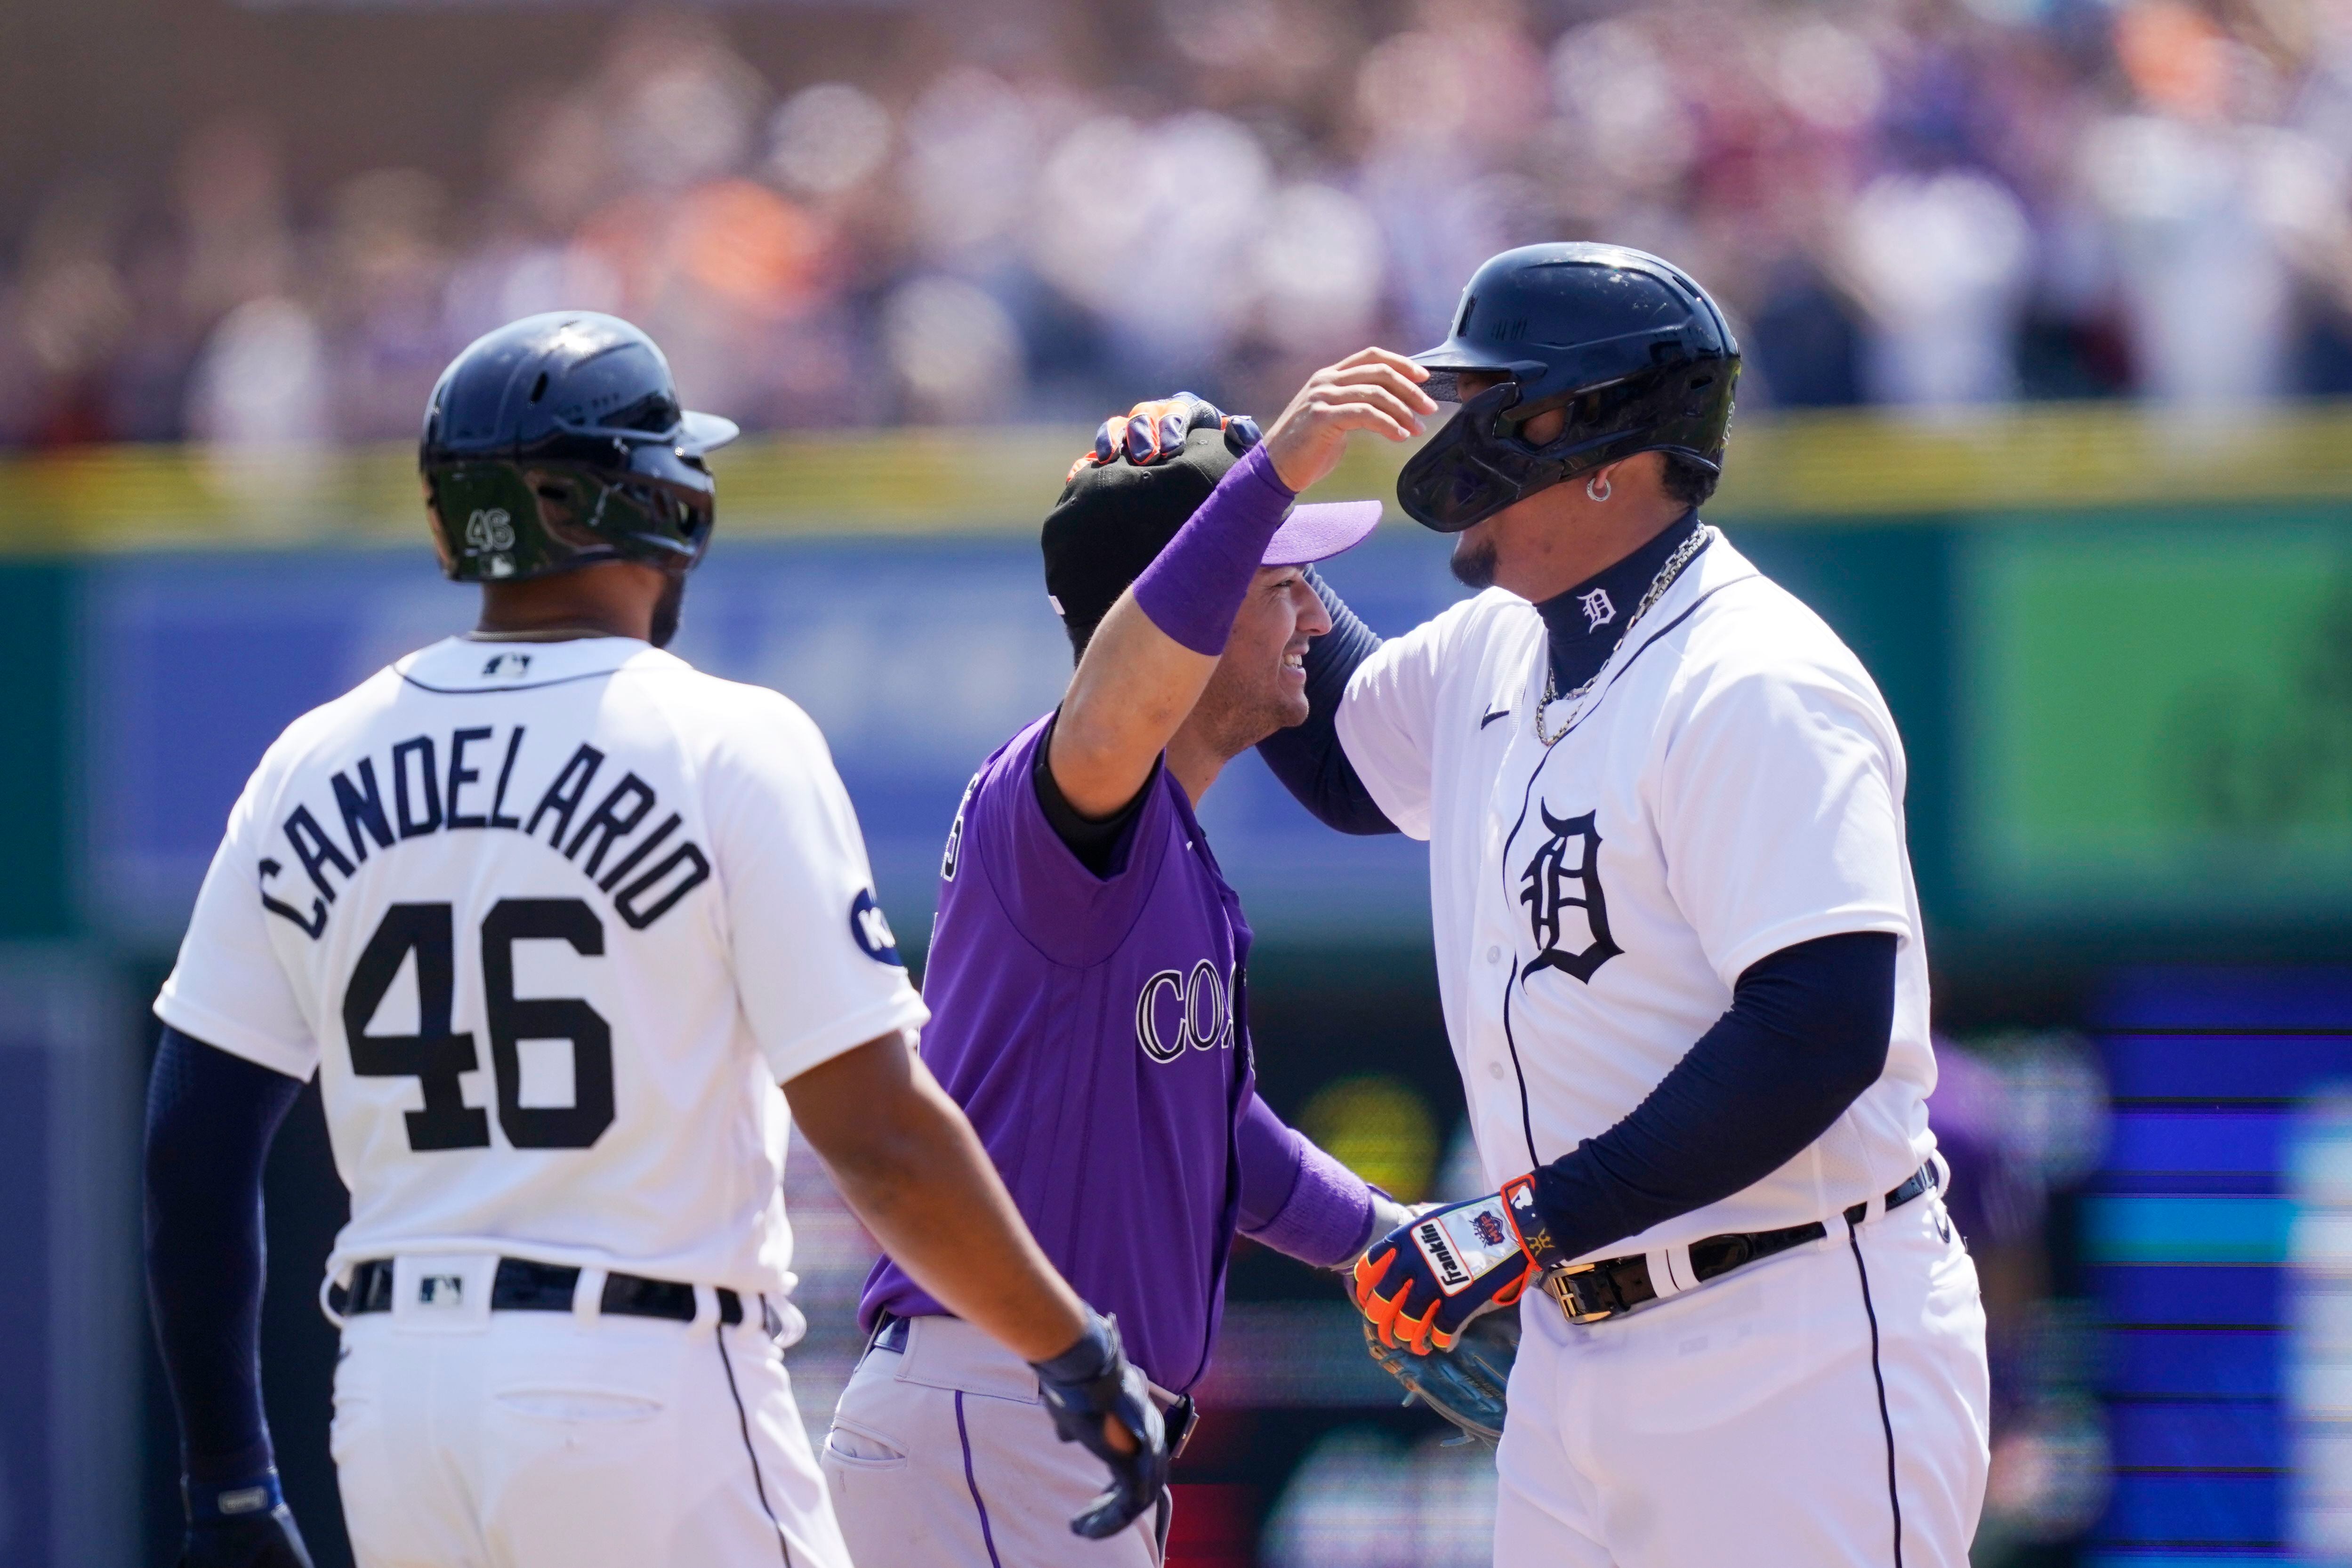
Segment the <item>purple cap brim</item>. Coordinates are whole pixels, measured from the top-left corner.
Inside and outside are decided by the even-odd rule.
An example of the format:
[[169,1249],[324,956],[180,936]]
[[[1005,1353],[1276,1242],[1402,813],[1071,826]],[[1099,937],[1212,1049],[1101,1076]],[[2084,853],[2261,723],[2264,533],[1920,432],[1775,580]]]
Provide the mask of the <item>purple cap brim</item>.
[[1299,505],[1294,507],[1272,538],[1260,564],[1265,567],[1297,566],[1314,563],[1341,554],[1362,541],[1379,525],[1384,507],[1379,500],[1353,501]]

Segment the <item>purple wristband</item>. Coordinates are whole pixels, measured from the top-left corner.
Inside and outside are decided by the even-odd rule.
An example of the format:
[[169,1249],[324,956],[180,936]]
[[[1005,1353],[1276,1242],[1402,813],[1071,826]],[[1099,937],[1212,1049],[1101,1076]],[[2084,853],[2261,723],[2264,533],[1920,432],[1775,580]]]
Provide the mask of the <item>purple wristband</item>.
[[1132,585],[1136,601],[1156,626],[1187,649],[1213,658],[1221,654],[1248,587],[1296,495],[1281,482],[1262,443],[1237,461],[1189,520]]
[[1299,1166],[1296,1184],[1281,1208],[1259,1229],[1244,1231],[1254,1240],[1318,1268],[1338,1268],[1351,1261],[1366,1244],[1374,1203],[1370,1186],[1330,1155],[1302,1135],[1298,1137]]

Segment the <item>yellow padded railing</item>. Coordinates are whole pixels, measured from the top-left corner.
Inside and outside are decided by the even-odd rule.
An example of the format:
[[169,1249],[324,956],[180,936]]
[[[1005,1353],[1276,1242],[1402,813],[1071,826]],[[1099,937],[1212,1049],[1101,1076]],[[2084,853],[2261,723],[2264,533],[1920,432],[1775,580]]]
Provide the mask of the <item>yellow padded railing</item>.
[[[1747,416],[1736,425],[1725,486],[1708,514],[1728,521],[1876,521],[2116,507],[2352,500],[2352,402],[2290,403],[2229,418],[2203,420],[2122,403],[2021,405],[1937,418],[1844,411]],[[133,549],[386,541],[419,538],[423,521],[411,449],[396,446],[228,456],[188,446],[111,446],[0,458],[0,552],[20,554]],[[1037,526],[1089,434],[1077,428],[1019,426],[773,436],[750,439],[717,456],[724,531],[753,537],[1022,533]],[[1404,450],[1360,442],[1316,498],[1380,497],[1398,522],[1392,484]]]

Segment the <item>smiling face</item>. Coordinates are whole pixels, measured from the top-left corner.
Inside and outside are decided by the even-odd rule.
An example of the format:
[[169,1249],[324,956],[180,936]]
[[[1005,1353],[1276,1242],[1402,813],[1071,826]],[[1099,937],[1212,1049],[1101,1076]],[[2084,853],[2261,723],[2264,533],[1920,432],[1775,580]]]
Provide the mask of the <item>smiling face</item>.
[[1311,639],[1330,631],[1330,618],[1299,567],[1261,568],[1255,575],[1218,664],[1187,723],[1200,729],[1222,757],[1234,757],[1279,729],[1303,724],[1308,714],[1304,658]]

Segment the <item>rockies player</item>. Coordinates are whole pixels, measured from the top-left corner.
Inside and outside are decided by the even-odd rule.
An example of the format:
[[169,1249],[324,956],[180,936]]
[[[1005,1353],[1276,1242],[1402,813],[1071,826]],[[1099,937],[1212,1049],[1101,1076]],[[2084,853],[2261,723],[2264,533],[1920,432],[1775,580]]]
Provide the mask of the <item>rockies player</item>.
[[1397,496],[1411,516],[1455,538],[1453,569],[1478,595],[1383,643],[1323,590],[1335,629],[1308,655],[1312,716],[1260,747],[1294,793],[1332,826],[1426,839],[1442,1000],[1491,1196],[1419,1217],[1375,1242],[1354,1270],[1359,1303],[1390,1344],[1443,1353],[1479,1314],[1517,1304],[1524,1332],[1498,1454],[1497,1568],[1862,1564],[1960,1568],[1985,1487],[1989,1396],[1975,1270],[1947,1218],[1924,1101],[1933,1083],[1926,956],[1903,831],[1904,752],[1880,693],[1836,635],[1696,516],[1719,474],[1739,356],[1719,310],[1691,278],[1654,256],[1570,243],[1506,252],[1472,277],[1446,343],[1418,357],[1428,390],[1462,404],[1402,470]]
[[[935,1017],[921,1043],[925,1061],[967,1113],[1048,1258],[1116,1321],[1180,1441],[1218,1327],[1225,1263],[1235,1230],[1309,1263],[1345,1270],[1371,1239],[1409,1216],[1275,1117],[1255,1092],[1244,978],[1252,934],[1193,811],[1227,761],[1274,730],[1306,718],[1304,653],[1328,624],[1306,566],[1352,546],[1379,520],[1377,503],[1290,507],[1294,496],[1328,474],[1352,430],[1403,439],[1428,403],[1402,357],[1370,351],[1319,372],[1257,444],[1255,428],[1185,396],[1143,411],[1079,463],[1043,531],[1046,586],[1080,659],[1063,702],[985,761],[967,789],[947,846],[925,992]],[[1061,1521],[1095,1483],[1040,1434],[1035,1378],[921,1280],[894,1247],[870,1276],[861,1310],[873,1341],[837,1406],[824,1460],[846,1538],[862,1568],[1159,1563],[1170,1513],[1136,1524],[1109,1554],[1077,1545]]]
[[421,461],[433,535],[447,576],[485,585],[479,628],[414,653],[294,723],[268,752],[235,808],[157,1011],[166,1026],[150,1091],[147,1262],[157,1332],[182,1422],[189,1568],[309,1563],[278,1490],[257,1392],[260,1165],[299,1082],[316,1071],[352,1215],[331,1256],[321,1300],[343,1333],[332,1442],[353,1549],[365,1568],[848,1564],[781,1356],[800,1333],[778,1177],[793,1115],[856,1210],[932,1294],[1039,1372],[1061,1432],[1111,1458],[1115,1487],[1091,1527],[1118,1529],[1158,1497],[1166,1463],[1160,1416],[1112,1334],[1043,1260],[962,1116],[910,1053],[926,1018],[874,902],[862,838],[821,736],[782,695],[704,676],[662,650],[714,518],[705,454],[736,434],[728,421],[681,411],[659,350],[625,321],[573,312],[528,318],[479,340],[445,372],[428,408]]

